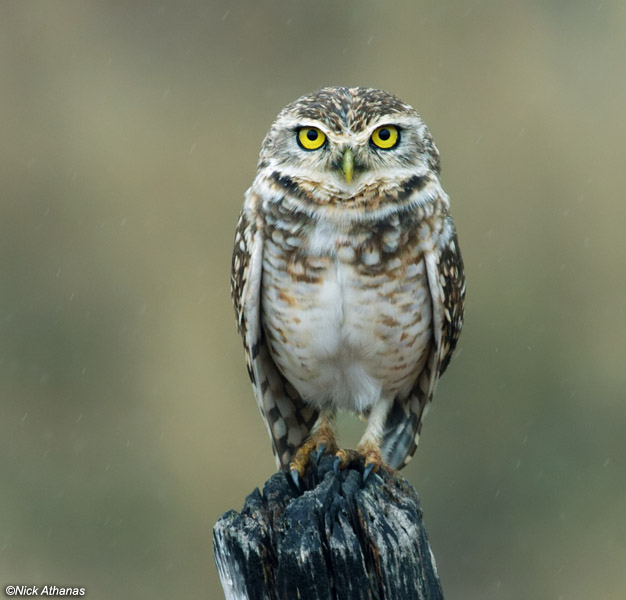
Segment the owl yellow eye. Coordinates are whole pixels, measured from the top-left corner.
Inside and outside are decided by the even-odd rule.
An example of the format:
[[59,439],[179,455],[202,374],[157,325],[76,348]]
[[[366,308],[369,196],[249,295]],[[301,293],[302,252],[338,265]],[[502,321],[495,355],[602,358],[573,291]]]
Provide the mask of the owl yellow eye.
[[377,128],[373,133],[371,137],[371,142],[377,147],[383,149],[391,149],[399,142],[399,133],[398,128],[392,125],[385,125]]
[[317,128],[313,127],[303,127],[298,130],[297,137],[300,146],[307,150],[316,150],[322,147],[326,140],[325,134]]

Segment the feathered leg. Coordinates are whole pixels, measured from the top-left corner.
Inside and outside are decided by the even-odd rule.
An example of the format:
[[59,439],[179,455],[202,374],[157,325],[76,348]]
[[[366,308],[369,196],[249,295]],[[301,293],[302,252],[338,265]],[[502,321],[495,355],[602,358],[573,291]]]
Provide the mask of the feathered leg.
[[363,477],[363,481],[366,481],[370,474],[378,471],[380,467],[390,468],[385,463],[382,454],[381,447],[384,431],[384,425],[392,405],[392,401],[387,399],[381,399],[372,409],[368,418],[366,430],[357,446],[356,450],[339,450],[336,454],[337,457],[336,468],[345,468],[352,464],[363,462],[364,468]]

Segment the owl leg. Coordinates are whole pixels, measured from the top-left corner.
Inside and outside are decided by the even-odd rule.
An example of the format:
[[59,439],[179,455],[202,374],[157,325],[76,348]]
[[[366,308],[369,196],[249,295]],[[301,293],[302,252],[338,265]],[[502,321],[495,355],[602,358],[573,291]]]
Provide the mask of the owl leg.
[[367,428],[355,450],[339,450],[336,454],[337,459],[335,465],[337,471],[340,468],[344,468],[352,464],[357,464],[363,461],[364,468],[363,475],[363,481],[366,481],[370,474],[378,471],[380,467],[389,468],[385,463],[382,456],[381,445],[383,439],[384,425],[388,414],[392,405],[392,400],[381,399],[372,409],[369,415],[367,423]]
[[368,419],[366,430],[357,446],[357,451],[364,457],[364,468],[363,479],[365,482],[372,472],[376,472],[382,467],[389,469],[382,457],[381,445],[383,440],[384,426],[388,415],[393,403],[393,399],[384,399],[382,398],[372,409]]
[[315,451],[315,457],[318,462],[324,452],[335,453],[337,449],[335,434],[335,412],[323,412],[318,419],[306,441],[300,446],[291,462],[289,466],[290,472],[292,479],[298,488],[300,487],[299,481],[304,475],[309,465],[311,452]]

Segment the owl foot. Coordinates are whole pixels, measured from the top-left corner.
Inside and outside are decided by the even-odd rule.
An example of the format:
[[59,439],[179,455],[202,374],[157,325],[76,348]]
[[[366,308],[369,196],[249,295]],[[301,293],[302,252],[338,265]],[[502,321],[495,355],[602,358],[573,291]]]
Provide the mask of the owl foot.
[[387,468],[379,452],[373,451],[368,451],[364,456],[364,461],[363,482],[366,482],[370,474],[378,472],[381,466]]
[[355,467],[360,466],[363,458],[361,454],[357,451],[352,449],[340,449],[335,454],[335,460],[333,464],[333,469],[336,475],[341,470],[351,467]]
[[364,448],[360,448],[356,450],[346,449],[339,450],[335,455],[335,460],[333,466],[334,471],[337,475],[340,470],[351,467],[361,467],[363,464],[363,470],[362,481],[365,483],[371,474],[377,472],[381,467],[385,469],[389,470],[382,457],[379,450],[373,447],[368,447]]
[[364,462],[363,482],[366,482],[371,473],[376,473],[382,468],[390,472],[391,470],[386,464],[383,459],[378,445],[370,442],[358,447],[363,456]]
[[301,485],[300,481],[304,476],[310,463],[312,454],[318,465],[323,454],[327,452],[331,453],[335,451],[337,446],[332,432],[325,428],[320,428],[318,431],[313,433],[298,450],[295,455],[289,466],[289,470],[291,478],[297,489],[301,492]]

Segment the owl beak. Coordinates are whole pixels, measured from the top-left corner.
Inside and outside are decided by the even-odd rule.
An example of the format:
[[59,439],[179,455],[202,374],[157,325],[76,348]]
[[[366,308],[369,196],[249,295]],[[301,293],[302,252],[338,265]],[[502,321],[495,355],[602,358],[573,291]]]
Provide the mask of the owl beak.
[[352,182],[354,169],[354,158],[353,153],[351,148],[346,148],[343,155],[342,162],[342,170],[344,174],[346,182],[349,184]]

